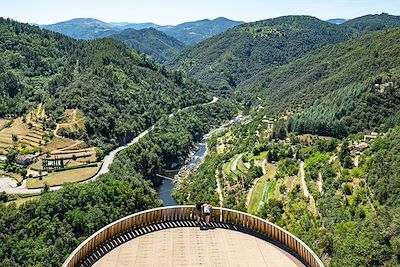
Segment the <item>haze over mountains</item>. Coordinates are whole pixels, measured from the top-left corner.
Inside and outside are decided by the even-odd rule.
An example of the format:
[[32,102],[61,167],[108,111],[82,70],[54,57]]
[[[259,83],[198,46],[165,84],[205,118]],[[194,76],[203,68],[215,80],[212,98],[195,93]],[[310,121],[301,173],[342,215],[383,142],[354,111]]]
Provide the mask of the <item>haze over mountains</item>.
[[63,22],[47,25],[40,25],[42,28],[62,33],[77,39],[95,39],[111,35],[123,30],[128,29],[142,30],[143,29],[152,28],[161,31],[187,45],[192,45],[235,26],[243,23],[244,22],[230,20],[226,18],[221,17],[211,20],[207,19],[179,24],[175,26],[169,25],[163,26],[152,23],[130,23],[126,22],[118,23],[108,23],[92,18],[78,18]]
[[327,22],[338,25],[341,24],[342,24],[347,21],[347,19],[341,18],[334,18],[336,19],[331,19],[327,20]]
[[[244,22],[235,21],[220,17],[213,20],[208,19],[184,23],[174,26],[169,25],[163,26],[152,23],[131,23],[127,22],[113,23],[108,23],[92,18],[78,18],[63,22],[47,25],[38,25],[42,28],[58,32],[77,39],[83,39],[88,40],[106,37],[110,37],[124,42],[129,46],[151,57],[161,64],[174,55],[185,46],[195,44],[205,39],[225,31]],[[151,28],[156,30],[150,30]]]

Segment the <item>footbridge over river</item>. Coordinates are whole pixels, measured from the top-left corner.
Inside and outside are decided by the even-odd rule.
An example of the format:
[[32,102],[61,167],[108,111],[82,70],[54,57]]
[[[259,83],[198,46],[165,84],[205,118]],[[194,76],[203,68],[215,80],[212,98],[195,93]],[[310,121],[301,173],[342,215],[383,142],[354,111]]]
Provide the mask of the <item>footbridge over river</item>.
[[323,263],[310,248],[295,236],[281,228],[265,220],[249,214],[223,208],[213,208],[211,215],[213,230],[202,231],[195,223],[195,206],[173,206],[148,210],[125,217],[106,226],[95,233],[77,247],[64,263],[62,267],[85,266],[107,267],[118,266],[261,266],[275,267],[298,266],[323,267]]

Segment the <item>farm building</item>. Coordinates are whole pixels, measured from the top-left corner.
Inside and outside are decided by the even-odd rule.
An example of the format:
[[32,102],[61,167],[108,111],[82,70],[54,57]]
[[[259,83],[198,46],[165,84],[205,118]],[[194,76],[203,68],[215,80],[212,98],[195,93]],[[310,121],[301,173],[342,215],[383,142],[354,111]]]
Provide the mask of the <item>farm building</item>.
[[35,153],[37,154],[19,155],[17,156],[15,160],[16,164],[22,167],[26,167],[31,164],[35,163],[38,159],[39,153]]

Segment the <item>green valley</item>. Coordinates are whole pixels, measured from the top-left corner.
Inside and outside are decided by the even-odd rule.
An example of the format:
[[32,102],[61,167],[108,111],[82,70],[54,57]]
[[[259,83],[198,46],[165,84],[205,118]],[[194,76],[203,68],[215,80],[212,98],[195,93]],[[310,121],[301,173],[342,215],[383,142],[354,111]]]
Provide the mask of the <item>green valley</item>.
[[[311,16],[287,16],[245,23],[220,18],[166,26],[164,33],[145,27],[158,25],[150,23],[135,24],[138,29],[131,29],[128,23],[106,23],[92,19],[79,19],[56,25],[78,38],[95,40],[79,40],[13,20],[0,18],[0,266],[61,266],[74,249],[99,229],[128,215],[165,205],[160,189],[167,180],[171,188],[165,190],[175,199],[172,205],[191,205],[209,202],[215,208],[226,208],[223,213],[212,213],[211,220],[232,216],[237,219],[246,216],[248,228],[235,223],[223,225],[226,231],[230,228],[250,233],[260,221],[252,220],[257,216],[270,227],[275,224],[302,240],[327,267],[357,266],[400,266],[400,157],[400,18],[385,13],[350,19],[335,19],[327,22]],[[152,216],[161,223],[169,216],[189,228],[206,226],[200,230],[214,230],[206,224],[196,224],[196,210],[191,206],[187,220],[178,213],[143,213],[139,219],[145,221]],[[195,245],[197,236],[219,233],[197,231],[185,244],[183,234],[179,232],[180,245],[174,248],[171,236],[162,236],[173,249]],[[135,227],[120,233],[107,232],[107,238],[118,245]],[[163,230],[158,224],[146,224],[142,235]],[[287,249],[269,233],[261,242],[270,240]],[[231,214],[227,209],[245,212]],[[94,39],[105,34],[111,38]],[[82,31],[74,31],[76,22]],[[147,238],[141,250],[146,251]]]

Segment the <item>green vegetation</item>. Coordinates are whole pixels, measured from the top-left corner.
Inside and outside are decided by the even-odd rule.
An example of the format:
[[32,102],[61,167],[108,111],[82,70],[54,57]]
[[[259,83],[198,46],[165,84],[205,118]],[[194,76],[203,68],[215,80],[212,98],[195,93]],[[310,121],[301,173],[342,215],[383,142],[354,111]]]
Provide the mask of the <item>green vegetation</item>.
[[[177,202],[184,204],[208,200],[214,205],[218,205],[217,179],[221,186],[222,202],[225,207],[252,212],[277,224],[298,236],[309,245],[328,266],[400,266],[399,156],[400,144],[399,76],[400,28],[390,29],[358,36],[365,32],[396,24],[396,19],[385,14],[351,21],[338,27],[310,17],[292,16],[242,25],[183,52],[174,63],[189,74],[210,84],[213,89],[227,89],[236,87],[235,96],[241,103],[226,99],[210,105],[200,105],[212,97],[205,87],[177,72],[172,72],[114,40],[78,41],[23,24],[0,19],[0,52],[4,59],[0,63],[0,116],[24,116],[41,102],[49,116],[44,125],[48,129],[65,120],[67,109],[80,110],[80,126],[77,118],[72,119],[79,129],[75,134],[89,145],[97,145],[98,156],[116,145],[124,142],[155,123],[155,127],[137,143],[118,154],[108,173],[91,184],[67,185],[57,192],[48,192],[50,184],[44,183],[44,194],[16,208],[15,204],[0,204],[0,266],[58,266],[79,243],[99,228],[123,216],[160,205],[154,189],[160,182],[156,175],[175,165],[182,165],[193,146],[206,133],[234,116],[240,104],[258,107],[249,111],[251,121],[231,127],[211,137],[208,141],[209,153],[197,171],[177,181],[174,193]],[[2,146],[12,147],[21,137],[6,131],[16,125],[30,124],[28,115],[20,119],[0,121]],[[354,149],[362,140],[363,132],[374,130],[380,131],[377,139],[358,152]],[[4,163],[0,167],[16,173],[26,174],[26,170]],[[65,147],[63,140],[54,140],[50,147]],[[19,153],[13,149],[8,152],[8,162]],[[6,194],[0,194],[0,202],[12,201]],[[182,109],[171,117],[166,114]]]
[[0,266],[59,266],[77,245],[91,234],[107,224],[129,214],[162,205],[156,196],[153,183],[159,184],[155,174],[160,173],[164,167],[169,167],[172,162],[180,163],[185,159],[191,147],[208,131],[234,115],[236,111],[234,105],[224,101],[219,101],[214,104],[194,107],[180,111],[173,117],[164,116],[149,133],[145,138],[117,155],[110,168],[110,172],[102,176],[96,181],[88,184],[70,185],[63,187],[60,191],[43,193],[39,199],[27,202],[17,209],[14,203],[7,205],[0,204],[0,260]]
[[179,165],[183,164],[194,143],[200,141],[204,135],[213,127],[220,125],[224,121],[233,117],[236,111],[236,109],[232,103],[220,100],[216,104],[193,107],[181,111],[171,118],[165,115],[156,125],[154,129],[138,143],[121,152],[115,160],[113,166],[121,169],[124,168],[137,170],[146,177],[151,179],[155,185],[160,185],[160,179],[154,175],[163,173],[163,169],[170,169],[174,163]]
[[135,49],[149,56],[157,62],[162,63],[171,58],[175,55],[186,46],[176,39],[167,35],[162,32],[152,28],[148,29],[137,30],[133,29],[127,29],[116,34],[109,36],[111,38],[122,41],[130,47]]
[[263,189],[264,191],[267,184],[267,183],[275,177],[276,173],[276,167],[272,164],[267,166],[267,173],[258,180],[254,187],[252,192],[251,193],[249,202],[247,208],[247,212],[251,213],[252,214],[257,214],[258,211],[260,206],[263,207],[260,203],[265,200],[263,198],[264,194]]
[[207,101],[211,98],[204,88],[176,72],[170,72],[161,66],[117,41],[106,39],[87,42],[79,41],[54,33],[42,30],[36,27],[8,20],[0,19],[0,49],[3,59],[0,64],[0,94],[4,100],[0,105],[0,116],[7,114],[15,116],[24,115],[32,107],[43,102],[49,116],[45,126],[51,127],[62,118],[66,109],[80,109],[85,115],[85,129],[79,137],[84,139],[91,146],[97,146],[106,151],[128,140],[150,126],[164,114],[170,113],[176,109]]
[[400,25],[400,17],[387,14],[388,13],[381,13],[383,14],[375,15],[368,15],[349,20],[344,23],[343,26],[350,27],[355,29],[362,34],[363,33],[369,32],[371,31],[382,30],[389,27],[399,27]]
[[241,83],[259,73],[287,63],[326,44],[337,43],[349,39],[352,31],[311,17],[303,16],[288,16],[251,23],[243,24],[214,37],[210,38],[195,46],[184,50],[166,64],[177,68],[209,85],[212,89],[225,91],[232,88],[239,87]]
[[[315,105],[315,109],[305,110],[306,114],[302,118],[310,120],[308,124],[315,127],[310,131],[325,134],[329,132],[331,127],[337,131],[332,134],[342,136],[346,129],[340,129],[340,119],[344,119],[341,123],[346,125],[344,121],[349,120],[346,127],[351,128],[352,122],[362,126],[368,122],[368,114],[364,117],[363,112],[373,113],[377,111],[377,120],[382,120],[387,109],[390,116],[392,109],[390,102],[397,98],[388,89],[383,95],[373,88],[374,83],[397,82],[399,61],[397,56],[400,48],[396,41],[400,35],[400,29],[396,28],[370,33],[343,43],[322,48],[318,51],[307,55],[295,61],[274,70],[268,70],[247,81],[237,92],[239,97],[243,97],[251,102],[256,102],[257,95],[263,98],[267,97],[271,107],[277,112],[298,111]],[[359,123],[354,120],[356,116],[364,120]],[[299,123],[295,130],[301,129],[302,125],[308,125]],[[354,129],[349,129],[350,132],[359,131],[358,127]],[[386,98],[382,100],[378,99],[381,95]],[[325,120],[325,125],[321,123]]]
[[99,171],[100,167],[96,164],[89,164],[87,165],[81,165],[74,167],[65,168],[61,170],[50,173],[46,176],[40,179],[36,178],[28,179],[27,184],[27,188],[43,188],[45,184],[52,186],[62,185],[68,183],[75,183],[87,180],[93,177]]
[[82,185],[68,185],[59,191],[42,194],[38,200],[33,200],[24,204],[18,208],[13,203],[8,205],[0,204],[0,216],[1,228],[0,241],[1,245],[0,250],[0,266],[60,266],[68,254],[86,238],[95,231],[107,224],[129,214],[160,205],[155,192],[151,187],[149,183],[144,181],[139,174],[131,172],[125,176],[109,174],[102,177],[98,182]]
[[[399,127],[389,132],[388,136],[376,140],[371,148],[363,152],[359,167],[349,166],[342,159],[351,155],[351,139],[339,140],[318,137],[302,141],[290,134],[291,138],[284,140],[270,140],[263,124],[258,123],[260,118],[256,115],[251,123],[233,128],[211,138],[208,144],[210,152],[205,161],[198,171],[182,181],[174,194],[180,203],[190,203],[206,199],[217,205],[218,199],[216,192],[216,169],[221,181],[225,207],[242,210],[246,209],[283,227],[298,236],[314,249],[327,266],[396,266],[399,262],[397,242],[399,213],[397,206],[398,184],[398,159],[397,155],[400,132]],[[258,185],[253,191],[247,207],[244,202],[251,187],[246,187],[246,180],[241,176],[228,180],[233,174],[232,170],[229,175],[223,174],[222,169],[227,164],[231,166],[232,159],[236,159],[238,154],[244,153],[243,161],[254,159],[253,151],[257,154],[270,155],[276,161],[277,171],[275,177],[271,177],[267,180],[259,172],[257,175],[263,183],[262,188]],[[301,188],[298,159],[305,161],[305,181],[311,196],[306,197]],[[230,146],[225,146],[224,153],[218,153],[216,147],[222,142],[229,142]],[[256,132],[265,133],[254,138]],[[259,209],[255,202],[261,203]],[[254,202],[254,198],[260,199]],[[354,160],[352,155],[350,161]]]
[[[207,19],[196,21],[187,22],[173,26],[169,25],[163,26],[152,23],[108,23],[92,18],[77,18],[66,21],[48,25],[41,25],[40,27],[67,35],[77,39],[85,39],[87,40],[107,37],[114,34],[118,34],[126,29],[145,30],[152,28],[162,32],[184,44],[189,45],[193,45],[200,42],[205,39],[223,32],[230,28],[243,23],[244,22],[234,21],[222,17],[211,20]],[[142,39],[139,35],[138,42],[146,43],[147,39]]]

